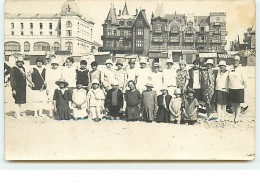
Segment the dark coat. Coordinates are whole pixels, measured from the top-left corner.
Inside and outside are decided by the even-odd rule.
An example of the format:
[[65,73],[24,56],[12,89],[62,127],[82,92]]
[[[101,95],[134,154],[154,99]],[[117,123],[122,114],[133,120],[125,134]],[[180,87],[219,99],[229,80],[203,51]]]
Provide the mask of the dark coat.
[[158,97],[157,95],[157,101],[158,109],[156,119],[157,117],[157,122],[163,122],[168,123],[169,121],[170,116],[169,107],[170,102],[172,97],[170,95],[166,95],[165,98],[166,108],[163,104],[163,95],[159,95]]
[[[112,106],[112,94],[113,90],[111,89],[110,88],[107,92],[106,98],[105,101],[105,107],[109,108],[110,107]],[[123,94],[121,90],[119,88],[117,91],[117,99],[118,107],[123,108],[124,101],[123,98]]]
[[[189,74],[190,80],[189,78],[188,86],[189,88],[193,88],[194,76],[194,70],[196,69],[192,68],[190,69],[189,70]],[[201,79],[201,69],[200,68],[196,70],[199,70],[199,82]]]

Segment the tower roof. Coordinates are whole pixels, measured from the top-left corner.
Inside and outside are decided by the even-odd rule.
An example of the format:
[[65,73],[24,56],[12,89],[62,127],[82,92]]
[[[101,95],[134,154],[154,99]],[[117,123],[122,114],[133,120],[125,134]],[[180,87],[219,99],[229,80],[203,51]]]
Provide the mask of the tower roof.
[[123,15],[129,15],[126,3],[126,1],[123,9],[122,14]]
[[68,1],[64,2],[61,8],[61,14],[62,14],[69,15],[67,14],[72,15],[74,14],[79,15],[80,13],[79,8],[75,2],[74,0],[66,0]]
[[116,9],[115,9],[113,4],[111,4],[111,7],[107,16],[106,20],[111,20],[112,23],[117,23],[117,20]]
[[159,4],[158,3],[154,13],[154,18],[158,17],[162,17],[160,18],[165,17],[165,12],[163,7],[163,3]]

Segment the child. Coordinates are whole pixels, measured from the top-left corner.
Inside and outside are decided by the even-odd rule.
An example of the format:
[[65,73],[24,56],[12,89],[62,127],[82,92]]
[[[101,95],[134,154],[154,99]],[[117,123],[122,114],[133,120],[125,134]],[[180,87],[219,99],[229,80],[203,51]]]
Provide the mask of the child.
[[190,88],[186,91],[186,95],[187,97],[183,99],[182,105],[183,117],[184,123],[188,125],[191,124],[195,124],[197,120],[198,111],[198,105],[199,107],[198,101],[195,97],[194,99],[194,90]]
[[142,109],[142,118],[144,121],[151,122],[153,121],[155,116],[156,116],[157,102],[157,97],[156,92],[152,90],[153,86],[152,84],[148,83],[144,86],[146,86],[147,90],[143,91],[142,94],[142,101],[141,105]]
[[156,91],[158,93],[163,85],[163,74],[164,73],[160,72],[160,65],[157,61],[153,66],[154,72],[151,73],[151,82],[153,83],[154,87],[154,91]]
[[88,91],[89,77],[88,72],[89,74],[89,70],[87,68],[87,62],[85,60],[81,60],[80,63],[80,68],[78,69],[76,69],[76,77],[77,83],[79,80],[82,84],[83,90],[84,88],[87,92]]
[[123,95],[122,91],[118,88],[119,86],[119,82],[116,80],[115,80],[111,82],[112,89],[109,89],[107,93],[107,95],[105,101],[105,106],[108,110],[109,116],[110,114],[110,119],[120,119],[120,110],[122,110],[124,101],[123,99]]
[[203,100],[201,98],[201,81],[200,83],[201,77],[200,78],[201,74],[200,63],[199,59],[197,59],[193,61],[193,66],[190,70],[189,68],[189,79],[188,86],[189,88],[193,88],[193,89],[195,93],[194,92],[194,97],[199,101]]
[[173,94],[175,89],[176,89],[176,79],[177,75],[176,74],[176,69],[172,66],[174,66],[173,63],[172,59],[167,59],[166,63],[166,67],[163,71],[163,84],[168,88],[168,92],[169,94]]
[[72,119],[71,111],[70,109],[71,105],[72,97],[71,91],[67,88],[69,84],[63,79],[59,79],[61,80],[56,81],[56,85],[60,86],[58,87],[60,88],[56,89],[53,96],[54,110],[57,114],[58,116],[58,120],[68,120]]
[[91,63],[92,72],[91,70],[89,73],[89,79],[88,77],[89,81],[89,87],[93,86],[92,85],[92,81],[95,79],[97,79],[100,85],[102,81],[103,80],[101,71],[100,71],[97,69],[98,65],[98,63],[94,61],[94,62]]
[[73,90],[76,86],[76,69],[74,65],[74,58],[72,57],[68,57],[63,65],[65,65],[62,68],[62,77],[68,82],[69,86],[68,88],[71,92],[71,94]]
[[107,59],[105,63],[106,67],[103,72],[104,72],[104,79],[103,83],[106,93],[110,88],[111,90],[111,82],[115,80],[115,73],[112,67],[113,67],[113,61],[111,59]]
[[74,119],[83,119],[87,117],[86,108],[87,95],[87,91],[83,88],[83,82],[79,80],[76,82],[76,86],[77,88],[73,90],[72,98],[73,106],[72,105],[73,109]]
[[100,82],[96,79],[95,78],[92,82],[92,87],[89,91],[87,95],[87,111],[90,119],[91,119],[96,122],[97,122],[101,121],[102,115],[103,117],[104,107],[104,103],[105,97],[104,93],[100,88]]
[[136,88],[135,83],[133,80],[130,80],[128,83],[129,90],[127,90],[125,95],[126,105],[126,117],[127,121],[138,121],[140,117],[140,104],[142,99],[141,94]]
[[179,67],[181,68],[177,69],[177,88],[180,88],[182,92],[183,95],[185,90],[186,90],[189,80],[189,74],[187,70],[185,69],[186,67],[186,61],[180,61],[179,63]]
[[141,91],[141,92],[146,90],[146,82],[147,84],[150,79],[151,81],[151,71],[149,67],[147,67],[147,59],[143,58],[142,58],[139,63],[140,64],[140,68],[138,70],[137,87],[138,90]]
[[119,88],[124,94],[125,92],[125,90],[127,82],[127,77],[125,71],[123,69],[123,63],[119,61],[119,62],[116,63],[117,69],[115,71],[115,76],[116,80],[118,80],[119,84]]
[[169,95],[168,94],[167,89],[166,87],[162,87],[161,90],[162,94],[157,97],[157,102],[158,106],[157,117],[156,115],[157,121],[158,123],[162,122],[169,123],[170,114],[169,109],[169,104],[172,97]]
[[177,122],[177,124],[180,124],[181,118],[181,110],[182,102],[181,93],[181,89],[177,88],[174,92],[175,98],[172,98],[169,105],[170,117],[170,122]]

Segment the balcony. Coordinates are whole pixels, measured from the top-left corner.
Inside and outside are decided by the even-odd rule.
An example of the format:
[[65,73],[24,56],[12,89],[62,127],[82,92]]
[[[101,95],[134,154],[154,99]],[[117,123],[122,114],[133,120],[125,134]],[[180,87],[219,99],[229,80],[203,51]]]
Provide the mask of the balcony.
[[178,37],[174,37],[176,38],[169,38],[168,42],[177,43],[181,42],[180,41],[180,38]]
[[223,42],[220,40],[212,40],[212,43],[215,44],[221,44]]
[[214,22],[213,25],[216,26],[220,26],[221,24],[221,22]]
[[227,41],[226,40],[222,40],[222,44],[226,45],[227,43]]
[[204,31],[199,31],[199,34],[202,35],[206,34],[206,32]]
[[189,39],[185,38],[184,41],[186,43],[193,43],[194,41],[193,37],[192,40],[190,37]]
[[153,37],[152,42],[159,42],[160,43],[165,41],[161,38],[154,38]]
[[104,47],[103,50],[106,51],[131,51],[132,49],[132,47],[127,46],[115,47],[111,47],[113,46],[109,47]]
[[101,38],[101,40],[108,39],[119,39],[120,37],[121,36],[109,35],[102,35]]
[[188,30],[184,33],[187,34],[193,34],[193,31],[192,30]]
[[229,33],[226,31],[221,31],[221,35],[224,36],[225,36]]
[[155,30],[152,32],[157,33],[163,33],[162,30]]
[[168,46],[168,50],[182,50],[182,47],[180,46]]
[[144,47],[136,47],[135,50],[138,51],[143,51],[144,49]]
[[213,33],[216,35],[220,35],[221,34],[220,30],[215,30]]
[[197,43],[202,44],[204,44],[208,42],[205,40],[199,39],[198,38]]
[[177,34],[181,31],[177,30],[170,30],[170,33],[175,34]]

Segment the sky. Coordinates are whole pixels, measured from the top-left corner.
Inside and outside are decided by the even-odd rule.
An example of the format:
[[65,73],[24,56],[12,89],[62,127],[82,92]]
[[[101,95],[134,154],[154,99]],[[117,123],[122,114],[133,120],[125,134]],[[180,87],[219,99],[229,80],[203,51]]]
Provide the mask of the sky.
[[[207,16],[211,12],[226,12],[227,29],[228,33],[227,40],[227,47],[229,47],[229,43],[239,36],[242,43],[243,38],[243,33],[246,32],[247,28],[253,26],[255,27],[255,4],[254,0],[206,0],[196,0],[192,1],[186,0],[166,0],[162,1],[150,0],[144,0],[140,1],[132,0],[128,0],[126,3],[128,8],[129,14],[135,14],[136,9],[145,9],[147,18],[150,22],[151,18],[151,14],[155,11],[157,3],[163,3],[164,9],[166,14],[176,13],[185,14],[191,14],[203,16]],[[79,8],[82,15],[86,17],[91,16],[95,23],[93,35],[93,39],[102,45],[101,36],[103,31],[102,26],[110,8],[112,2],[117,12],[124,7],[125,1],[119,0],[75,0]],[[5,0],[5,13],[51,13],[49,14],[60,13],[62,4],[67,0]]]

